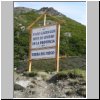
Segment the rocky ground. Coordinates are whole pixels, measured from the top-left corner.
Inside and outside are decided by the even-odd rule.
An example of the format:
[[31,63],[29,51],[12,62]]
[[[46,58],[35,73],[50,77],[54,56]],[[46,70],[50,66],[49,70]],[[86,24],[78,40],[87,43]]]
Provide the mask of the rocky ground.
[[17,74],[15,71],[14,74],[14,98],[85,98],[86,96],[86,83],[84,79],[80,77],[74,78],[67,77],[63,78],[58,77],[56,73],[54,72],[50,73],[42,72],[38,72],[37,75],[36,75],[32,77],[27,76],[23,74]]

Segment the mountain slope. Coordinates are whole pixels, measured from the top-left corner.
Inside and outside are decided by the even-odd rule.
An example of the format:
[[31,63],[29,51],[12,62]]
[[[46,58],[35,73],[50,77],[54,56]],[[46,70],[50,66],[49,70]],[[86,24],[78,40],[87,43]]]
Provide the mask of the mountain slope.
[[[61,13],[52,8],[44,7],[39,10],[24,8],[24,10],[22,6],[22,8],[17,8],[19,7],[15,8],[14,9],[14,57],[16,62],[18,59],[23,60],[27,59],[28,55],[29,41],[29,37],[28,33],[26,29],[28,25],[29,25],[39,17],[43,12],[47,10],[47,13],[51,15],[59,20],[65,22],[61,24],[60,41],[60,55],[78,56],[81,56],[86,54],[86,27],[80,23],[67,17]],[[53,24],[57,21],[56,20],[48,16],[47,19],[46,24]],[[38,27],[43,26],[43,17],[42,19],[38,21],[34,27]]]
[[46,11],[49,15],[60,16],[65,16],[63,14],[55,10],[54,8],[50,7],[51,8],[47,7],[44,7],[37,11],[39,14],[42,14]]
[[17,15],[24,13],[30,12],[31,11],[35,9],[23,7],[15,7],[14,10],[14,14]]

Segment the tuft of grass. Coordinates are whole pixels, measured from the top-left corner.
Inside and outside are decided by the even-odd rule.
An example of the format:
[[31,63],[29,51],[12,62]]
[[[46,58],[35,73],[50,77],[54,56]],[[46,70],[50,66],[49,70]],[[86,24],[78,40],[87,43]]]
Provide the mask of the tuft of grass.
[[[72,69],[68,70],[65,70],[61,71],[56,74],[51,78],[47,81],[49,82],[52,83],[57,83],[57,81],[61,80],[72,79],[83,78],[81,79],[85,80],[85,70],[80,69],[76,69],[70,70]],[[75,84],[80,83],[77,81],[75,82],[73,83]]]
[[86,74],[85,70],[79,69],[75,68],[77,69],[74,69],[64,70],[58,73],[58,76],[61,76],[66,77],[66,76],[70,78],[75,78],[80,77],[85,79]]
[[37,72],[33,71],[31,72],[25,72],[22,74],[28,77],[33,77],[37,75]]

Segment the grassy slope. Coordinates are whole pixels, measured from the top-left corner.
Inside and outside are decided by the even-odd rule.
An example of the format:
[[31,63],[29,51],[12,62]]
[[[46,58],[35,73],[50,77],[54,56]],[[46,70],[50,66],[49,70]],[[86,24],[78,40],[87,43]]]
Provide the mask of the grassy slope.
[[[81,56],[85,55],[86,51],[85,53],[86,39],[86,27],[83,25],[69,18],[64,16],[62,17],[54,16],[60,20],[64,21],[63,25],[62,23],[61,25],[60,46],[60,55],[64,55],[66,54],[70,56]],[[31,12],[19,14],[20,15],[15,15],[14,18],[14,61],[15,61],[14,65],[18,67],[18,66],[22,66],[26,66],[27,64],[23,63],[25,64],[23,65],[20,63],[18,63],[24,60],[27,59],[28,55],[29,40],[29,36],[27,30],[23,31],[20,30],[20,26],[17,25],[21,24],[26,27],[35,20],[36,20],[37,17],[40,16],[40,15],[33,11],[31,11]],[[37,62],[35,60],[34,63],[35,63],[34,66],[37,66],[37,70],[38,69],[38,65],[40,69],[40,65],[42,66],[41,64],[43,63],[43,67],[41,68],[45,67],[48,71],[49,69],[49,68],[53,70],[55,69],[54,67],[52,68],[49,66],[55,66],[54,63],[56,61],[49,61],[49,60],[45,62],[41,61]],[[60,62],[60,66],[65,66],[67,60],[61,60]],[[70,32],[72,36],[73,37],[67,37],[63,34],[66,32]],[[47,20],[53,20],[52,18],[48,17],[47,16]],[[38,22],[37,24],[33,27],[37,27],[38,26]],[[75,65],[76,66],[71,66],[74,67],[79,67]],[[41,21],[44,19],[39,20]],[[47,68],[48,65],[48,70]],[[38,64],[36,63],[38,62]],[[65,61],[65,65],[64,63]]]

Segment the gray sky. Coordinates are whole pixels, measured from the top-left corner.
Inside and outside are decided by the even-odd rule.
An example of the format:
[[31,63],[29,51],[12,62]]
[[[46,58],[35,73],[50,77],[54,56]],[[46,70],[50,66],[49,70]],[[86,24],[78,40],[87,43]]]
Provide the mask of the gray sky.
[[73,19],[85,25],[86,25],[86,2],[14,2],[14,7],[26,7],[30,8],[37,9],[37,10],[43,7],[52,7],[56,10],[60,12],[68,17]]

